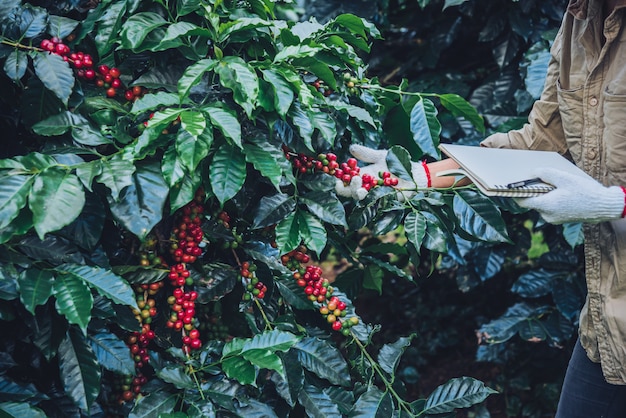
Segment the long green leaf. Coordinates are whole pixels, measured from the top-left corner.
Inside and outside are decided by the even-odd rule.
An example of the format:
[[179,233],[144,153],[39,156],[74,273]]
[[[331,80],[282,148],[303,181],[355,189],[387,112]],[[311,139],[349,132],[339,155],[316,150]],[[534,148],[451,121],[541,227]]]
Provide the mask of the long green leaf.
[[91,319],[91,311],[93,304],[93,297],[87,285],[81,280],[75,277],[59,275],[53,285],[54,295],[56,299],[56,307],[57,311],[65,316],[70,323],[78,325],[85,334],[88,325]]
[[64,264],[57,267],[57,271],[70,275],[85,282],[91,287],[95,289],[98,293],[119,304],[136,307],[136,302],[133,290],[130,286],[124,279],[108,270],[100,267],[74,264]]
[[213,70],[217,63],[217,61],[210,59],[204,59],[199,61],[198,61],[188,67],[178,81],[178,94],[181,101],[187,97],[191,89],[201,81],[204,74],[209,71]]
[[20,299],[26,309],[34,315],[36,307],[45,303],[53,293],[53,288],[54,276],[49,270],[40,270],[36,268],[30,268],[23,271],[18,278],[17,282],[19,287]]
[[454,197],[453,204],[454,212],[458,219],[462,229],[479,239],[490,242],[511,242],[508,236],[506,226],[499,210],[493,201],[477,192],[468,190],[459,190]]
[[99,17],[95,39],[96,46],[99,56],[107,56],[112,46],[118,39],[123,20],[125,16],[127,8],[127,1],[116,1],[108,4],[104,9],[104,13]]
[[470,377],[463,377],[453,379],[435,389],[427,399],[424,408],[425,414],[439,414],[451,412],[458,408],[466,408],[483,401],[491,394],[497,393],[497,391],[485,386],[484,383]]
[[310,212],[323,221],[336,225],[347,226],[345,210],[343,205],[339,200],[334,193],[319,191],[313,191],[304,195],[299,198],[299,202],[305,204]]
[[70,329],[59,347],[59,362],[60,376],[63,382],[65,392],[74,402],[78,407],[87,412],[98,395],[100,391],[101,370],[96,357],[84,337],[72,329]]
[[407,238],[415,247],[419,251],[426,233],[427,228],[426,224],[426,220],[424,216],[419,212],[410,212],[406,217],[404,221],[404,230]]
[[167,21],[159,14],[152,12],[140,12],[129,17],[123,25],[120,35],[122,48],[134,50],[139,48],[150,32],[159,27],[167,24]]
[[477,111],[472,105],[459,95],[450,93],[451,94],[443,94],[439,96],[442,105],[456,117],[462,117],[469,121],[479,132],[484,133],[485,131],[484,119],[479,115]]
[[250,163],[266,178],[273,184],[277,191],[279,191],[282,177],[282,169],[277,159],[280,158],[281,154],[277,148],[265,142],[258,142],[252,143],[243,144],[246,161]]
[[209,117],[213,126],[219,129],[224,137],[229,139],[240,148],[242,147],[242,131],[241,126],[235,114],[231,111],[221,107],[215,106],[208,106],[205,110]]
[[213,192],[222,205],[237,194],[245,182],[246,176],[246,164],[244,155],[237,147],[225,145],[219,148],[214,157],[209,167],[211,186]]
[[281,117],[285,117],[294,99],[295,95],[293,90],[290,85],[280,72],[270,68],[262,70],[262,73],[265,80],[272,85],[274,92],[273,103],[276,110]]
[[29,196],[29,207],[33,215],[34,228],[41,239],[49,232],[58,230],[74,221],[81,212],[85,203],[85,196],[82,184],[75,175],[59,169],[51,168],[39,174],[35,180]]
[[327,233],[321,221],[309,213],[300,211],[302,212],[297,212],[299,232],[301,238],[305,245],[319,255],[320,255],[326,246],[327,242]]
[[2,175],[0,178],[0,229],[7,227],[18,215],[20,211],[26,204],[33,182],[33,176],[27,175]]
[[179,397],[179,395],[175,393],[171,393],[164,390],[159,390],[152,392],[138,400],[129,413],[128,418],[153,418],[161,416],[159,415],[173,412]]
[[135,373],[135,364],[128,347],[124,341],[120,340],[115,334],[106,332],[102,332],[89,336],[89,340],[92,349],[98,361],[99,365],[108,370],[124,375],[131,375]]
[[244,110],[249,117],[256,106],[256,102],[259,92],[259,82],[255,71],[241,58],[237,56],[227,56],[214,69],[220,78],[219,80],[221,85],[233,91],[233,98]]
[[313,418],[340,418],[343,416],[338,407],[329,396],[320,388],[306,383],[298,395],[298,401],[305,409],[307,416]]
[[303,367],[320,377],[326,379],[335,385],[348,386],[351,384],[347,363],[337,348],[322,340],[317,338],[305,337],[293,347],[298,352],[298,357]]
[[109,160],[103,160],[101,168],[102,170],[100,175],[96,176],[96,180],[109,188],[112,198],[117,201],[121,192],[124,188],[133,184],[133,180],[132,176],[135,171],[135,167],[132,161],[129,161],[114,157]]
[[378,362],[383,370],[391,375],[393,375],[399,362],[400,358],[406,349],[410,344],[412,339],[414,336],[408,337],[401,337],[393,343],[386,344],[381,347],[378,357]]
[[61,56],[42,52],[35,54],[33,59],[35,72],[46,88],[54,93],[63,103],[67,105],[70,96],[75,83],[75,79],[72,70],[67,62],[63,60]]
[[[415,142],[423,152],[436,158],[439,156],[439,152],[437,148],[439,141],[439,137],[433,137],[430,124],[431,119],[426,113],[425,100],[420,98],[415,104],[411,110],[410,115],[410,128]],[[432,107],[428,110],[432,111]]]
[[359,397],[352,410],[350,411],[349,418],[371,418],[390,418],[394,416],[393,401],[389,392],[383,392],[377,388],[373,387]]
[[263,196],[260,201],[258,206],[254,213],[253,229],[258,229],[274,225],[281,221],[294,211],[296,204],[294,199],[287,194],[278,193],[271,195]]
[[24,403],[12,402],[2,402],[0,405],[0,415],[4,418],[22,418],[26,417],[31,418],[46,418],[46,414],[42,410],[31,405],[25,402]]
[[28,66],[28,58],[26,54],[22,51],[16,49],[10,53],[5,62],[3,67],[6,74],[11,79],[16,81],[21,79],[24,75]]

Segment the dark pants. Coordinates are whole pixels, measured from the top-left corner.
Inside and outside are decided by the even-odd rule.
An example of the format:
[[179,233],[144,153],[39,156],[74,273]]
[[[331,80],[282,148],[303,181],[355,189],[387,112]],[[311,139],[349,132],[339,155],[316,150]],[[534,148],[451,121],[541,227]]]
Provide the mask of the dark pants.
[[606,382],[603,376],[600,365],[591,361],[579,342],[577,342],[568,366],[559,402],[556,418],[626,418],[626,385],[613,385]]

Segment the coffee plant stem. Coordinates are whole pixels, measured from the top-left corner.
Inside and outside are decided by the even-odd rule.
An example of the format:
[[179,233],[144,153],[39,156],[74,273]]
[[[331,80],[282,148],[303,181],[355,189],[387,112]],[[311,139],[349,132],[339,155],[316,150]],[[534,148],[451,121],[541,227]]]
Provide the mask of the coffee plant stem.
[[36,51],[40,52],[44,52],[45,51],[41,48],[22,44],[18,41],[13,41],[6,38],[2,38],[1,40],[0,38],[0,44],[6,45],[12,47],[21,49],[26,50]]
[[189,373],[193,379],[198,389],[198,391],[202,400],[206,399],[202,390],[200,382],[196,374],[196,370],[194,368],[192,364],[190,364],[189,367]]
[[414,414],[408,406],[407,408],[407,404],[394,389],[392,383],[388,380],[378,364],[371,356],[362,343],[354,334],[351,330],[351,335],[353,340],[359,348],[362,354],[365,356],[376,373],[381,379],[385,386],[387,391],[391,393],[396,400],[399,406],[407,412],[409,416],[413,416]]
[[254,301],[265,322],[265,326],[266,330],[272,330],[273,328],[270,321],[266,315],[261,304],[257,298],[254,298]]

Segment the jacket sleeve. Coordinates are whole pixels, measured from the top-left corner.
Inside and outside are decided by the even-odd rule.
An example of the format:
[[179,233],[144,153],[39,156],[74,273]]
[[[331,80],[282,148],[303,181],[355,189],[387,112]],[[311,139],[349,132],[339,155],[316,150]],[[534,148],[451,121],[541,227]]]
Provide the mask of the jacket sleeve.
[[528,122],[521,129],[510,131],[506,133],[497,133],[490,136],[481,142],[481,146],[499,148],[532,149],[554,151],[564,154],[567,152],[567,146],[565,141],[559,109],[557,93],[557,87],[560,71],[560,63],[559,58],[563,37],[563,27],[558,32],[551,48],[551,57],[543,90],[539,99],[534,103],[528,118]]

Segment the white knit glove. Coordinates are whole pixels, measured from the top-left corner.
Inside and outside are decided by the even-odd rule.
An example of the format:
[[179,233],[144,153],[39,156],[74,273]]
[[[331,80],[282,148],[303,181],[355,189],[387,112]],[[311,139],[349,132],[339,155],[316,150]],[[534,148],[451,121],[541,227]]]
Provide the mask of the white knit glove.
[[[348,187],[339,179],[337,179],[336,186],[336,193],[345,197],[350,197],[357,200],[363,200],[368,193],[368,190],[362,187],[362,175],[368,174],[376,179],[380,179],[379,173],[389,171],[386,161],[388,150],[376,150],[363,146],[354,144],[349,147],[350,152],[356,159],[370,164],[360,168],[360,176],[353,176]],[[428,187],[428,175],[422,163],[411,162],[411,174],[414,182],[398,179],[398,185],[393,187],[400,189],[411,189]],[[398,193],[398,199],[403,200],[409,198],[415,194],[415,192],[406,191]]]
[[540,213],[544,220],[553,224],[559,224],[571,222],[580,222],[595,223],[610,220],[619,219],[622,215],[625,205],[625,193],[621,187],[616,186],[606,187],[589,176],[581,176],[550,168],[542,168],[533,173],[543,181],[557,188],[541,196],[515,199],[519,206],[536,210]]

